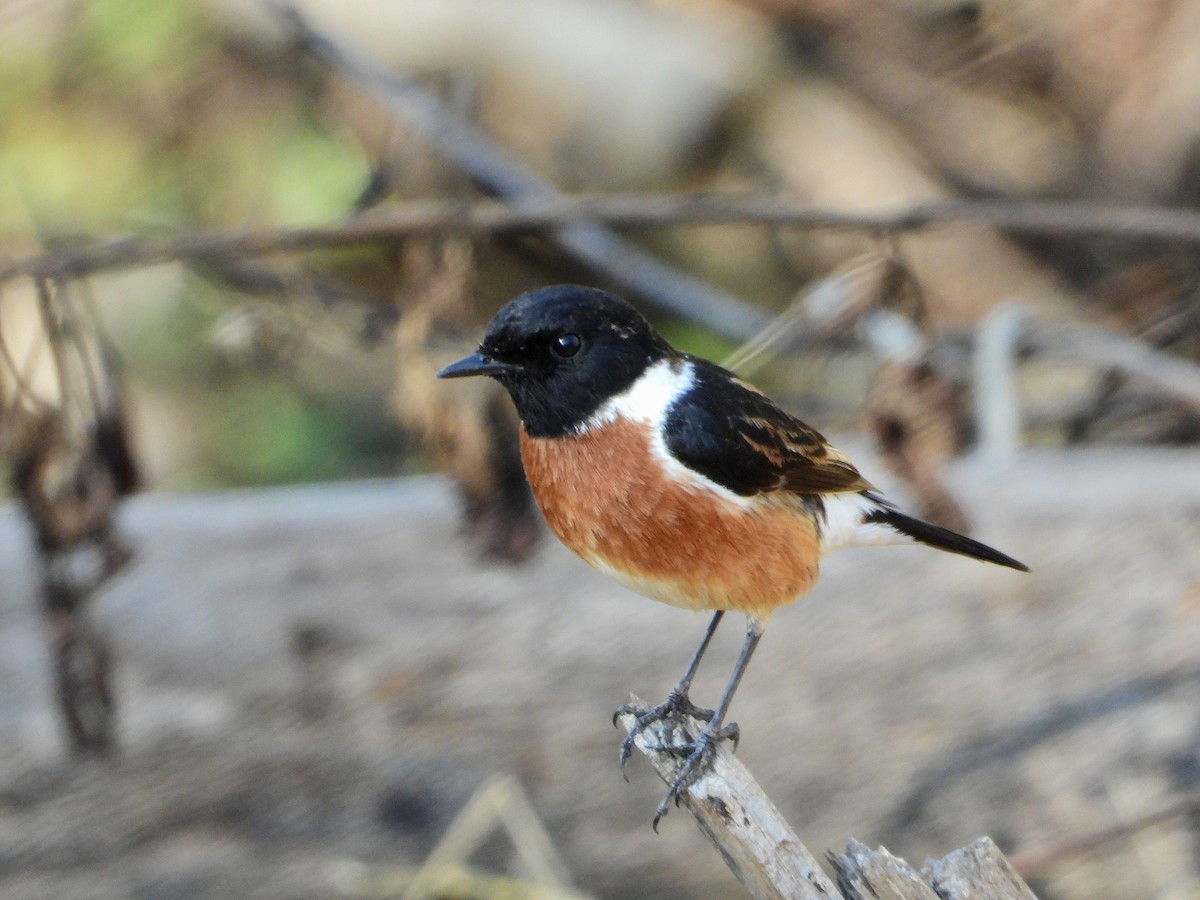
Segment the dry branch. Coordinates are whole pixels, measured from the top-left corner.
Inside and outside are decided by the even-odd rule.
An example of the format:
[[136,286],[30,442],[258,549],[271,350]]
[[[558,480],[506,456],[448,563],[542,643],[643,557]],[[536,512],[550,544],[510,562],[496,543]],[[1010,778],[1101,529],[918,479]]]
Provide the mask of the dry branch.
[[1038,900],[1014,868],[989,838],[982,838],[968,846],[951,852],[941,859],[928,861],[920,873],[928,882],[940,900],[971,900],[975,898],[988,898],[992,900]]
[[847,852],[841,855],[829,854],[829,858],[838,875],[838,885],[847,900],[938,900],[937,895],[904,860],[895,857],[885,850],[872,851],[862,843],[851,839],[848,843]]
[[[283,17],[299,44],[329,69],[352,82],[384,110],[466,174],[488,194],[511,199],[552,199],[560,194],[556,188],[443,103],[416,80],[374,63],[354,48],[339,44],[312,29],[296,9],[284,8]],[[669,265],[595,221],[581,219],[554,229],[545,236],[569,255],[602,274],[616,286],[630,291],[665,310],[686,315],[719,333],[743,341],[766,324],[766,314],[749,303]]]
[[559,857],[552,838],[537,815],[527,794],[514,775],[493,776],[480,786],[454,820],[403,891],[402,900],[420,900],[448,895],[447,878],[462,875],[461,868],[499,826],[511,841],[522,869],[526,871],[530,898],[541,896],[558,900],[579,900],[583,897],[573,886],[566,866]]
[[[681,794],[681,804],[691,812],[701,830],[714,845],[747,891],[755,898],[794,898],[798,900],[827,900],[838,895],[835,886],[746,768],[735,757],[723,743],[715,754],[712,769]],[[676,742],[671,730],[660,724],[641,731],[634,742],[667,784],[673,782],[683,761],[681,757],[660,749]],[[634,716],[625,712],[618,719],[623,729],[632,729]],[[635,709],[649,706],[635,695],[630,702]],[[693,722],[693,729],[698,729],[702,723]]]
[[[826,900],[842,897],[846,900],[969,900],[984,897],[994,900],[1037,900],[991,840],[986,838],[926,864],[920,873],[882,848],[874,851],[851,839],[846,853],[827,855],[838,876],[836,887],[745,767],[734,756],[727,744],[718,745],[711,770],[680,794],[680,799],[751,897],[777,900]],[[692,738],[660,722],[639,733],[634,742],[666,784],[674,782],[684,758],[669,748]],[[617,719],[623,728],[633,728],[634,716],[625,712]],[[648,704],[632,695],[631,706],[642,709]],[[689,719],[689,730],[693,735],[703,723]]]
[[605,196],[558,196],[516,199],[508,202],[410,201],[383,211],[373,211],[327,225],[297,228],[216,230],[173,237],[122,236],[98,241],[90,245],[29,255],[0,265],[0,284],[21,277],[70,277],[181,260],[288,253],[387,242],[408,237],[452,233],[484,235],[544,232],[584,222],[604,223],[616,227],[654,228],[738,224],[809,229],[899,232],[966,222],[1016,233],[1158,239],[1200,244],[1200,213],[1151,207],[1125,207],[1072,203],[958,201],[924,204],[895,210],[866,213],[842,212],[760,195],[656,195],[618,194]]

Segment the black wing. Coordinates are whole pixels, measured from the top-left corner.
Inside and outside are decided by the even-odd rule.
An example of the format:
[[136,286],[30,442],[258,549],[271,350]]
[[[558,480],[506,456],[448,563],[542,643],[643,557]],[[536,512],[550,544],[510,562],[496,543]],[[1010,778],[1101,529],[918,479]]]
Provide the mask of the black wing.
[[832,493],[858,491],[871,488],[854,466],[816,431],[785,412],[759,392],[712,363],[693,358],[696,379],[692,388],[670,408],[666,421],[665,440],[668,451],[684,465],[741,496],[783,490],[798,493]]

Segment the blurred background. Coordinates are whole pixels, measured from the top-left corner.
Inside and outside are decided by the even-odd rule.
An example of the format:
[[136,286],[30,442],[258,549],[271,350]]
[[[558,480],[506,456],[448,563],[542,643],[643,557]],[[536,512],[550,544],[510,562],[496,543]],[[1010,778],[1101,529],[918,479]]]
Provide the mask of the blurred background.
[[[834,556],[814,594],[778,616],[736,700],[744,760],[814,851],[855,837],[920,863],[989,833],[1045,898],[1200,898],[1200,456],[1200,223],[1163,237],[1171,213],[1195,206],[1200,139],[1200,3],[1195,0],[372,0],[275,4],[250,0],[0,0],[0,452],[11,499],[0,518],[0,892],[13,897],[400,897],[429,859],[440,896],[736,897],[740,888],[682,813],[649,831],[661,786],[639,759],[622,782],[609,717],[631,690],[654,700],[673,684],[704,622],[615,588],[547,538],[522,480],[509,402],[491,385],[435,382],[433,372],[474,347],[489,316],[519,291],[564,280],[610,287],[637,303],[676,345],[735,367],[825,433],[907,509],[1000,547],[1034,568],[1024,577],[914,548]],[[655,227],[445,228],[352,241],[345,222],[383,223],[419,203],[449,220],[483,199],[550,202],[560,195],[623,196],[627,209],[667,209]],[[726,224],[696,224],[693,194],[745,197],[863,218],[855,228],[779,225],[750,201]],[[731,625],[698,683],[697,701],[718,691],[741,634]],[[1045,214],[1018,230],[998,228],[994,210]],[[942,210],[926,228],[896,222],[909,209]],[[186,249],[197,232],[216,233],[220,250]],[[321,229],[303,250],[287,246],[287,232]],[[1132,226],[1114,206],[1145,207]]]

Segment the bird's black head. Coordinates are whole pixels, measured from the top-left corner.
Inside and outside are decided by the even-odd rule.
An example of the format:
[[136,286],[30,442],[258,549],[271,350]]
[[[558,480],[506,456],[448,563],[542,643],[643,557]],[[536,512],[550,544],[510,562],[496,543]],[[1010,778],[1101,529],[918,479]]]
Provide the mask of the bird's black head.
[[624,391],[651,365],[675,352],[632,306],[616,297],[594,288],[564,285],[538,289],[521,295],[502,308],[490,322],[478,352],[440,371],[439,377],[486,375],[496,378],[510,393],[527,433],[546,438],[566,434],[588,420],[607,399]]

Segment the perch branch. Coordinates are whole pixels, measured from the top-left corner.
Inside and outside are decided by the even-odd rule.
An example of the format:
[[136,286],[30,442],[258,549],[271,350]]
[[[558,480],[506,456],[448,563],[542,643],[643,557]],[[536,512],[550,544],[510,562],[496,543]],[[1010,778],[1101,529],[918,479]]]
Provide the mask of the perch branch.
[[830,854],[830,861],[838,874],[838,884],[846,900],[988,900],[1038,900],[990,838],[981,838],[966,847],[956,850],[937,860],[929,860],[919,872],[883,848],[873,851],[857,841],[850,840],[846,854]]
[[[919,873],[883,848],[874,851],[851,839],[846,853],[827,855],[838,877],[836,887],[747,770],[723,743],[715,751],[712,768],[680,795],[680,802],[694,817],[701,831],[714,845],[748,893],[755,898],[789,898],[795,900],[970,900],[984,896],[992,900],[1037,900],[992,841],[986,838],[927,863]],[[666,783],[673,783],[684,760],[670,749],[685,736],[664,723],[656,723],[639,733],[634,742]],[[617,721],[628,730],[635,724],[633,714],[623,713]],[[688,730],[694,735],[703,723],[690,719]],[[638,709],[647,706],[640,698],[633,696],[630,704]]]
[[[755,898],[794,898],[798,900],[826,900],[838,896],[837,889],[746,768],[735,757],[724,742],[716,749],[712,769],[679,795],[681,804],[690,811],[703,834],[713,843],[748,893]],[[634,744],[647,757],[661,778],[669,784],[675,780],[684,759],[660,747],[670,747],[677,739],[670,728],[659,722],[638,734]],[[630,730],[636,722],[633,715],[625,712],[617,718],[622,728]],[[642,709],[648,704],[632,695],[631,705]],[[703,723],[691,722],[693,731],[699,729]]]

